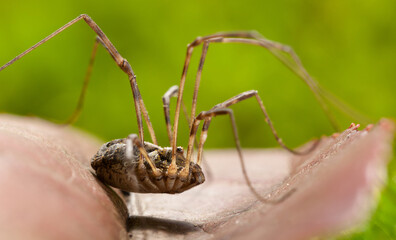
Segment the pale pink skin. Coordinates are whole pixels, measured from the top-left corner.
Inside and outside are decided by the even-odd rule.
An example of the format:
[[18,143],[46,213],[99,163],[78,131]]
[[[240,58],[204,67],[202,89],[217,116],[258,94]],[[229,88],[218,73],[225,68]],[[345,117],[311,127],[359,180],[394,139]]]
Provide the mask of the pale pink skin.
[[0,187],[1,191],[0,204],[0,239],[117,239],[121,236],[125,236],[124,220],[116,210],[113,204],[90,172],[90,159],[101,144],[88,136],[73,130],[68,127],[63,127],[33,118],[24,118],[7,115],[0,115]]
[[[353,125],[344,132],[322,140],[316,151],[304,157],[297,157],[278,149],[260,150],[243,150],[248,171],[254,185],[264,196],[271,192],[270,199],[276,199],[293,189],[297,190],[282,203],[273,205],[258,202],[248,189],[243,179],[235,150],[207,151],[205,157],[212,174],[207,176],[207,182],[184,193],[175,195],[157,194],[132,195],[131,215],[144,215],[132,217],[129,222],[130,234],[137,238],[145,236],[149,239],[259,239],[304,239],[316,236],[330,235],[363,221],[373,203],[373,193],[383,181],[387,159],[390,155],[393,125],[390,121],[384,121],[359,133]],[[67,127],[62,127],[39,119],[0,115],[0,239],[128,239],[125,223],[127,217],[124,205],[114,192],[107,194],[102,185],[91,175],[90,159],[102,143],[87,135]],[[119,202],[115,206],[108,196]]]

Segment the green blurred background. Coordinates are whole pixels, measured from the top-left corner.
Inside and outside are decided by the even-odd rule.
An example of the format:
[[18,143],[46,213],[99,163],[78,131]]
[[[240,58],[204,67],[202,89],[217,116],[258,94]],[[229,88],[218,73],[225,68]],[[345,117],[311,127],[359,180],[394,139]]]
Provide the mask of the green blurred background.
[[[383,117],[396,117],[394,92],[396,88],[396,0],[341,1],[290,0],[268,1],[118,1],[114,3],[107,1],[72,1],[10,1],[2,3],[0,11],[0,65],[5,63],[55,30],[82,13],[87,13],[96,21],[124,57],[129,60],[136,74],[141,92],[161,146],[168,144],[163,114],[161,97],[169,87],[179,83],[187,45],[197,37],[221,31],[242,30],[257,30],[269,39],[290,45],[300,57],[308,71],[326,88],[375,121]],[[298,146],[312,138],[331,134],[333,130],[312,94],[300,80],[264,49],[236,44],[212,44],[209,48],[198,98],[198,111],[208,110],[214,105],[244,91],[254,89],[258,90],[281,137],[292,147]],[[79,95],[95,36],[94,32],[82,21],[71,27],[41,47],[0,73],[0,111],[24,115],[34,115],[55,121],[66,120],[73,111]],[[83,112],[76,125],[105,140],[124,137],[137,130],[133,107],[132,96],[127,77],[115,64],[104,49],[100,48],[94,69]],[[234,106],[242,147],[277,147],[256,102],[252,99]],[[385,217],[376,215],[367,228],[366,232],[355,236],[361,239],[375,233],[379,237],[395,236],[396,228],[393,220],[396,210],[391,207],[396,199],[394,180],[390,179],[388,189],[380,205],[385,207]],[[234,148],[230,123],[227,117],[218,117],[212,122],[206,148]],[[193,85],[201,49],[196,49],[190,67],[184,98],[188,106],[191,102]],[[187,123],[181,118],[178,144],[186,146],[188,134]],[[337,114],[342,129],[348,127],[351,121],[360,122]],[[390,172],[393,177],[395,168],[391,167]]]

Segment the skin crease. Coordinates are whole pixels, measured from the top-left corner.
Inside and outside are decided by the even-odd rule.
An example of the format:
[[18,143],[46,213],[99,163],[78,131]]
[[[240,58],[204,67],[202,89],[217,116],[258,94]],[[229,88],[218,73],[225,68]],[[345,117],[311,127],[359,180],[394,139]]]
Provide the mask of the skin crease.
[[[386,161],[390,153],[390,144],[394,130],[391,121],[383,121],[372,129],[357,131],[354,125],[343,133],[325,138],[313,154],[297,158],[283,151],[273,150],[243,151],[249,162],[248,171],[254,186],[265,196],[269,189],[276,190],[270,197],[274,200],[294,187],[298,190],[283,202],[274,205],[261,203],[252,195],[243,179],[235,151],[208,151],[205,158],[213,174],[206,183],[181,194],[171,195],[161,194],[140,196],[144,216],[130,217],[127,222],[134,237],[148,236],[152,239],[226,239],[305,239],[315,236],[333,234],[367,218],[371,206],[373,187],[379,186],[377,172],[385,172]],[[3,114],[0,118],[0,189],[2,193],[0,200],[0,239],[128,239],[125,223],[128,217],[125,204],[118,195],[95,179],[89,161],[102,144],[90,136],[71,128],[53,124],[36,118],[11,116]],[[290,166],[285,163],[292,159],[295,164]]]

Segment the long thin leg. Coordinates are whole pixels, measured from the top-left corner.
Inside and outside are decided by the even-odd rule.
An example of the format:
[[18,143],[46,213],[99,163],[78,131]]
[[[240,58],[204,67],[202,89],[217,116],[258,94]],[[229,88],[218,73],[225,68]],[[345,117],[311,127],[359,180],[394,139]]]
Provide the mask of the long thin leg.
[[[283,201],[289,197],[294,191],[294,188],[279,199],[272,200],[262,197],[258,191],[254,187],[251,182],[250,178],[249,178],[247,173],[246,168],[238,135],[237,128],[233,112],[230,108],[213,108],[210,110],[205,112],[201,112],[194,120],[193,128],[192,129],[191,134],[196,134],[196,130],[199,125],[200,121],[204,120],[203,128],[201,133],[200,148],[200,153],[202,149],[207,136],[208,129],[212,118],[217,116],[226,114],[230,116],[230,120],[231,120],[234,139],[239,157],[244,178],[246,183],[253,194],[260,201],[264,203],[271,204],[277,204]],[[186,162],[190,161],[192,155],[188,151]],[[201,162],[200,161],[199,156],[199,152],[197,158],[197,163]],[[190,138],[190,140],[195,138]]]
[[[310,148],[304,151],[297,151],[290,148],[285,145],[275,129],[271,120],[261,99],[256,90],[250,90],[252,91],[247,91],[240,94],[227,100],[226,101],[215,106],[214,109],[225,108],[254,96],[255,96],[258,103],[265,117],[265,120],[271,129],[273,135],[281,147],[294,154],[301,155],[307,154],[308,153],[312,151],[316,146],[316,144],[315,144]],[[318,140],[317,143],[319,142]]]
[[[197,163],[201,162],[200,156],[202,155],[203,147],[204,143],[206,139],[207,131],[210,123],[210,119],[206,119],[209,116],[218,109],[225,109],[232,105],[255,96],[258,103],[265,117],[265,120],[271,129],[273,135],[281,147],[290,152],[294,154],[300,155],[307,154],[315,148],[319,142],[319,140],[308,149],[302,152],[294,150],[286,146],[278,135],[276,129],[275,129],[263,103],[256,90],[252,90],[250,91],[246,91],[223,102],[214,106],[212,109],[206,112],[201,112],[194,120],[193,126],[190,135],[189,143],[187,151],[187,161],[189,161],[189,158],[192,154],[192,147],[194,143],[194,140],[198,125],[199,125],[199,120],[205,119],[203,129],[201,133],[200,143],[199,143]],[[216,114],[220,114],[217,111]]]
[[[184,67],[182,76],[182,80],[179,86],[178,98],[177,103],[175,116],[174,121],[174,128],[171,145],[172,147],[172,160],[171,165],[173,170],[176,165],[176,152],[178,121],[180,108],[186,75],[191,55],[193,48],[188,47],[187,55],[186,60]],[[206,55],[208,48],[209,42],[205,42],[203,48],[198,70],[197,75],[197,79],[195,83],[195,88],[193,97],[191,117],[191,121],[189,125],[191,130],[195,114],[196,105],[199,85],[202,72],[203,65]]]
[[0,66],[0,71],[4,69],[12,64],[27,54],[35,49],[72,25],[82,19],[94,30],[103,45],[112,57],[116,63],[128,76],[130,83],[134,99],[135,109],[137,118],[139,133],[140,138],[143,143],[144,139],[144,136],[142,120],[142,113],[145,120],[149,130],[153,143],[157,145],[157,142],[152,125],[150,121],[149,117],[139,90],[136,81],[136,76],[133,71],[128,61],[120,55],[115,47],[108,38],[105,34],[95,22],[86,14],[82,14],[76,18],[66,24],[51,34],[16,57],[1,67]]
[[[275,42],[267,40],[255,32],[233,32],[229,33],[220,33],[203,37],[199,37],[187,46],[187,52],[179,88],[178,100],[176,108],[172,142],[172,150],[173,158],[175,158],[177,142],[177,130],[180,108],[180,104],[184,89],[185,81],[191,56],[194,48],[204,42],[205,46],[209,42],[234,43],[241,43],[255,45],[263,47],[267,49],[291,70],[306,83],[314,94],[318,101],[334,128],[338,129],[335,119],[329,110],[325,101],[326,100],[332,101],[331,99],[327,99],[317,82],[312,78],[305,69],[300,60],[293,50],[293,49],[288,46]],[[196,102],[198,88],[194,88],[194,96],[193,103]],[[199,86],[200,77],[200,73],[197,73],[196,86]],[[201,59],[199,72],[201,71],[205,55]],[[206,54],[207,47],[203,47],[203,51],[202,55]],[[192,108],[192,113],[196,112],[194,104]],[[290,56],[289,58],[284,55],[283,52]]]
[[[171,142],[172,144],[172,131],[170,119],[170,99],[173,97],[177,97],[178,90],[178,86],[176,85],[171,87],[170,87],[166,93],[164,95],[162,99],[163,101],[163,106],[167,131],[170,144]],[[206,169],[206,174],[208,179],[210,179],[212,175],[212,173],[209,166],[204,159],[203,153],[202,152],[199,158],[200,159],[202,159],[202,163],[204,164],[204,168]],[[182,104],[183,112],[185,116],[186,120],[189,124],[190,129],[191,128],[190,117],[187,112],[187,110],[183,101],[182,100]],[[197,149],[199,148],[197,140],[196,142],[195,140],[194,144]]]
[[93,49],[91,55],[89,64],[84,79],[83,87],[80,94],[77,105],[73,113],[70,117],[65,123],[66,125],[73,124],[78,118],[80,114],[83,107],[84,102],[87,89],[89,84],[92,71],[99,43],[99,38],[96,38]]
[[[195,116],[196,107],[197,103],[198,91],[202,74],[203,67],[208,49],[209,45],[209,41],[205,41],[202,48],[202,51],[200,60],[197,73],[196,78],[194,89],[192,105],[191,112],[191,116]],[[191,121],[190,126],[192,125],[194,119],[192,117]]]
[[170,118],[170,100],[172,97],[176,97],[178,92],[178,86],[176,85],[168,89],[166,93],[163,95],[162,99],[163,103],[163,107],[165,119],[169,141],[171,144],[172,140],[172,132]]
[[[170,99],[173,97],[177,97],[178,92],[179,88],[177,85],[175,85],[171,87],[167,90],[167,92],[162,96],[164,114],[165,118],[166,128],[167,126],[167,132],[170,144],[172,143],[172,130],[170,116]],[[183,111],[184,115],[190,127],[190,116],[188,115],[186,107],[183,101],[183,99],[181,104],[183,109]]]

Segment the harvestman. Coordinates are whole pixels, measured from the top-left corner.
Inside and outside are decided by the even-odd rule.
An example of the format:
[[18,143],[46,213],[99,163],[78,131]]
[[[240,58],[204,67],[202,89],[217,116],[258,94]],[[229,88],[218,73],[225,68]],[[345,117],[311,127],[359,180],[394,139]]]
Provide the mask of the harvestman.
[[[260,195],[253,187],[247,175],[241,150],[234,116],[230,106],[249,98],[255,97],[276,140],[281,147],[294,154],[305,154],[315,148],[316,144],[303,153],[287,147],[279,137],[273,125],[258,93],[254,90],[244,92],[216,105],[208,111],[204,111],[196,115],[196,108],[198,92],[203,67],[209,44],[214,43],[240,43],[259,46],[267,49],[307,84],[313,93],[328,117],[333,127],[337,128],[336,123],[327,106],[325,100],[340,105],[335,97],[321,89],[315,80],[311,78],[298,57],[290,47],[279,43],[268,40],[255,32],[237,32],[219,33],[197,38],[187,46],[187,52],[181,79],[179,86],[172,86],[163,97],[164,110],[168,136],[171,147],[160,147],[157,142],[154,131],[136,81],[136,77],[128,61],[120,55],[108,38],[95,22],[87,14],[82,14],[54,32],[0,68],[2,70],[67,28],[82,19],[94,30],[97,35],[83,87],[77,107],[68,123],[74,122],[81,111],[85,94],[91,74],[93,63],[99,43],[108,51],[118,66],[128,75],[133,95],[138,127],[138,135],[130,134],[127,138],[114,140],[104,144],[92,159],[91,164],[97,175],[104,183],[128,192],[147,193],[180,193],[204,182],[205,178],[200,166],[202,162],[203,147],[206,140],[209,126],[213,117],[221,115],[229,115],[232,125],[236,146],[241,163],[243,174],[247,184],[254,195],[261,201],[267,203],[280,202],[283,198],[277,201],[268,200]],[[178,126],[184,87],[189,64],[194,48],[203,44],[201,57],[195,83],[191,112],[189,140],[186,155],[182,147],[177,147],[177,140]],[[171,127],[169,105],[171,97],[177,97],[177,101],[173,127]],[[195,140],[201,121],[204,121],[199,139],[197,158],[194,163],[192,159]],[[144,141],[143,124],[142,115],[151,135],[152,143]]]

